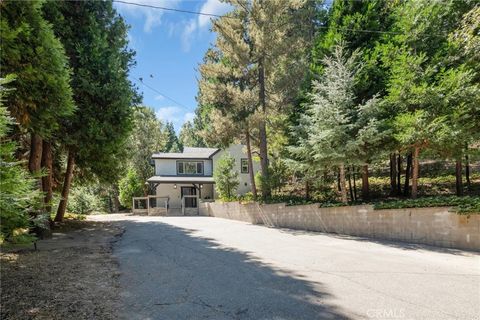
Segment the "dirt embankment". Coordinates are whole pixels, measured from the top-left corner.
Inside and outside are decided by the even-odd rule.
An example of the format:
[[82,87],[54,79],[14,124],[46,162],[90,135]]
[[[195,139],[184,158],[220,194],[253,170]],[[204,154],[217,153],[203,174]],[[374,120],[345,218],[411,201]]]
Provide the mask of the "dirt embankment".
[[55,231],[52,239],[38,241],[36,251],[32,247],[17,249],[3,249],[0,255],[1,277],[1,319],[117,319],[118,301],[118,266],[112,255],[112,245],[124,231],[113,223],[86,221],[70,221],[65,224]]

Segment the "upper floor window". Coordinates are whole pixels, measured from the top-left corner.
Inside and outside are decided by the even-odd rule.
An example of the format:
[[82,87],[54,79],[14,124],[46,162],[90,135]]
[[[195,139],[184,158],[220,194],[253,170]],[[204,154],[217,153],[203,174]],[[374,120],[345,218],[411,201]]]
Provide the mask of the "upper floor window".
[[199,175],[203,174],[203,162],[201,161],[178,161],[177,164],[177,174],[186,174]]
[[243,158],[241,160],[241,173],[249,173],[248,160],[249,159]]

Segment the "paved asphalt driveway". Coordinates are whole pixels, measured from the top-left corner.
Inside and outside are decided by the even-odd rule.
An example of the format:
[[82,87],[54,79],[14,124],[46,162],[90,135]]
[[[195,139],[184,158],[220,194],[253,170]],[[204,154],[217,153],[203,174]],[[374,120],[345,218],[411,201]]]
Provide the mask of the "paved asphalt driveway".
[[116,243],[114,252],[120,262],[123,310],[126,319],[396,319],[480,319],[480,256],[467,252],[389,242],[380,242],[323,234],[263,227],[235,221],[206,217],[129,217],[118,215],[103,218],[120,220],[127,229],[120,241]]

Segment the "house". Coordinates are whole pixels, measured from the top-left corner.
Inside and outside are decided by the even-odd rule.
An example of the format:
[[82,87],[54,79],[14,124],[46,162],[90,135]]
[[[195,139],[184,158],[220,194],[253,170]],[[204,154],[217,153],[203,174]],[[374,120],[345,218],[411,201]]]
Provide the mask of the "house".
[[[166,208],[170,214],[174,213],[183,214],[198,214],[198,209],[201,202],[206,201],[213,201],[216,197],[216,192],[214,186],[213,172],[217,162],[225,153],[229,153],[235,160],[235,166],[234,170],[238,172],[239,184],[237,191],[238,195],[243,195],[251,191],[251,185],[246,151],[246,147],[237,143],[225,149],[211,148],[203,148],[185,147],[182,153],[156,153],[151,156],[155,167],[155,175],[149,178],[147,182],[150,186],[151,193],[155,195],[156,201],[153,202],[155,206]],[[258,172],[259,168],[259,163],[255,160],[253,164],[254,173]]]

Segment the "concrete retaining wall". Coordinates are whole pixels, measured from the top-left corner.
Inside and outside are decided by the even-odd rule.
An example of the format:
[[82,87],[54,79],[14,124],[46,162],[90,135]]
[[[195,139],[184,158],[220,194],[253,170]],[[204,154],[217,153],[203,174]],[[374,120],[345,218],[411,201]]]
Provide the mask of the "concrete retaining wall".
[[461,215],[451,212],[445,207],[397,209],[375,210],[369,205],[321,208],[316,204],[310,205],[288,206],[284,204],[275,204],[261,205],[257,203],[241,204],[237,202],[221,203],[206,203],[200,214],[270,226],[357,236],[380,239],[394,240],[452,248],[480,251],[480,215]]

